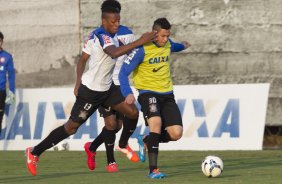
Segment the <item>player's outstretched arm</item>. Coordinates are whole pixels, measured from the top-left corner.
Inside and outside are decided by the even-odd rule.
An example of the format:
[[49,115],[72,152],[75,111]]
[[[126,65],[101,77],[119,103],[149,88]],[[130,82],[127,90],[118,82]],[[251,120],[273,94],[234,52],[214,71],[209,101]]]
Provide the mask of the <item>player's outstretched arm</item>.
[[105,52],[113,58],[116,58],[125,54],[137,47],[138,47],[146,43],[153,41],[156,36],[156,32],[154,31],[150,32],[148,32],[143,34],[140,38],[133,42],[129,44],[118,47],[117,47],[113,45],[109,46],[104,49]]
[[74,89],[74,95],[77,96],[79,85],[80,87],[81,82],[81,78],[85,68],[86,63],[88,60],[90,56],[84,52],[82,52],[82,53],[76,67],[76,81]]
[[179,52],[188,48],[191,46],[189,43],[190,42],[184,41],[180,43],[173,42],[170,38],[169,40],[171,44],[171,52]]

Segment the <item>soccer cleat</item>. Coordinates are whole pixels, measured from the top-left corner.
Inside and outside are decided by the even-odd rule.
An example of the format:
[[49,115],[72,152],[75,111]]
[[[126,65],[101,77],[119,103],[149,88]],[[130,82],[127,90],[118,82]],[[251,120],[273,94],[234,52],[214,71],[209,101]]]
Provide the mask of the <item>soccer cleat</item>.
[[145,145],[143,141],[143,135],[138,135],[137,139],[139,146],[139,150],[138,155],[141,162],[145,162],[146,160],[146,150]]
[[32,155],[31,151],[32,151],[33,148],[32,147],[26,148],[25,153],[27,161],[26,159],[26,165],[30,173],[34,176],[36,176],[37,172],[37,162],[39,161],[39,157],[37,156]]
[[135,162],[139,162],[139,159],[137,155],[129,146],[130,145],[128,145],[127,144],[125,148],[121,148],[118,146],[116,146],[116,148],[119,152],[120,151],[125,154],[130,161]]
[[118,167],[117,163],[113,162],[114,163],[109,163],[106,167],[107,172],[111,173],[118,172]]
[[85,142],[84,148],[87,155],[87,163],[88,167],[90,170],[94,170],[96,168],[96,164],[95,160],[96,152],[91,152],[89,149],[89,148],[91,144],[91,142],[87,142],[86,144]]
[[167,177],[167,175],[163,173],[160,172],[159,169],[154,169],[153,172],[149,173],[148,176],[149,178],[156,179],[162,179],[166,177]]

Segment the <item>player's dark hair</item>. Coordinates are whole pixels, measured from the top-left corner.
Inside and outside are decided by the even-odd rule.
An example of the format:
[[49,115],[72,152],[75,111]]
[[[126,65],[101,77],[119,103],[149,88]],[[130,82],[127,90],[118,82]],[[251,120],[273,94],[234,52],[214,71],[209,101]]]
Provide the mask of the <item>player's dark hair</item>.
[[106,0],[102,3],[101,8],[102,13],[120,13],[121,9],[121,7],[120,3],[116,0]]
[[169,22],[166,18],[158,18],[158,19],[154,21],[153,28],[153,30],[155,30],[159,28],[169,30],[171,28],[171,24]]
[[4,36],[2,32],[0,30],[0,39],[2,39],[3,41],[4,37]]

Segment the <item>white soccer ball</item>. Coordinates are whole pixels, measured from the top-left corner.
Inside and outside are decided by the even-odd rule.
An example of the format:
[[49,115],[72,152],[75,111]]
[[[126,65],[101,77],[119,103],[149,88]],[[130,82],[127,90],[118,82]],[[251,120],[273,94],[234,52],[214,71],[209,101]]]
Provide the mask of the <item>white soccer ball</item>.
[[220,176],[223,171],[223,161],[217,156],[210,155],[210,156],[205,157],[205,158],[202,162],[202,166],[201,164],[203,174],[206,176],[211,177],[216,177]]

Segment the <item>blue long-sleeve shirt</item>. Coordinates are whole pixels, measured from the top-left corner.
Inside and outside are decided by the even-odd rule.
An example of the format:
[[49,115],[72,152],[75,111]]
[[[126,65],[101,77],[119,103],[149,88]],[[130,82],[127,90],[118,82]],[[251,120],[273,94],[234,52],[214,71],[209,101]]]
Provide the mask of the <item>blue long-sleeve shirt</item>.
[[7,75],[8,73],[9,88],[14,94],[15,92],[15,72],[13,60],[12,55],[7,52],[4,50],[0,50],[0,90],[4,90],[6,89]]
[[[128,77],[133,70],[140,64],[143,62],[145,54],[145,51],[143,46],[141,46],[133,50],[126,60],[124,60],[124,64],[122,65],[121,70],[119,74],[119,78],[121,89],[122,94],[126,97],[127,96],[130,94],[133,94],[132,90],[131,90]],[[181,51],[185,49],[185,47],[184,45],[180,43],[176,43],[169,39],[169,41],[171,45],[170,51],[173,52],[177,52]],[[147,92],[145,91],[147,90],[142,90],[138,92],[141,93]]]

